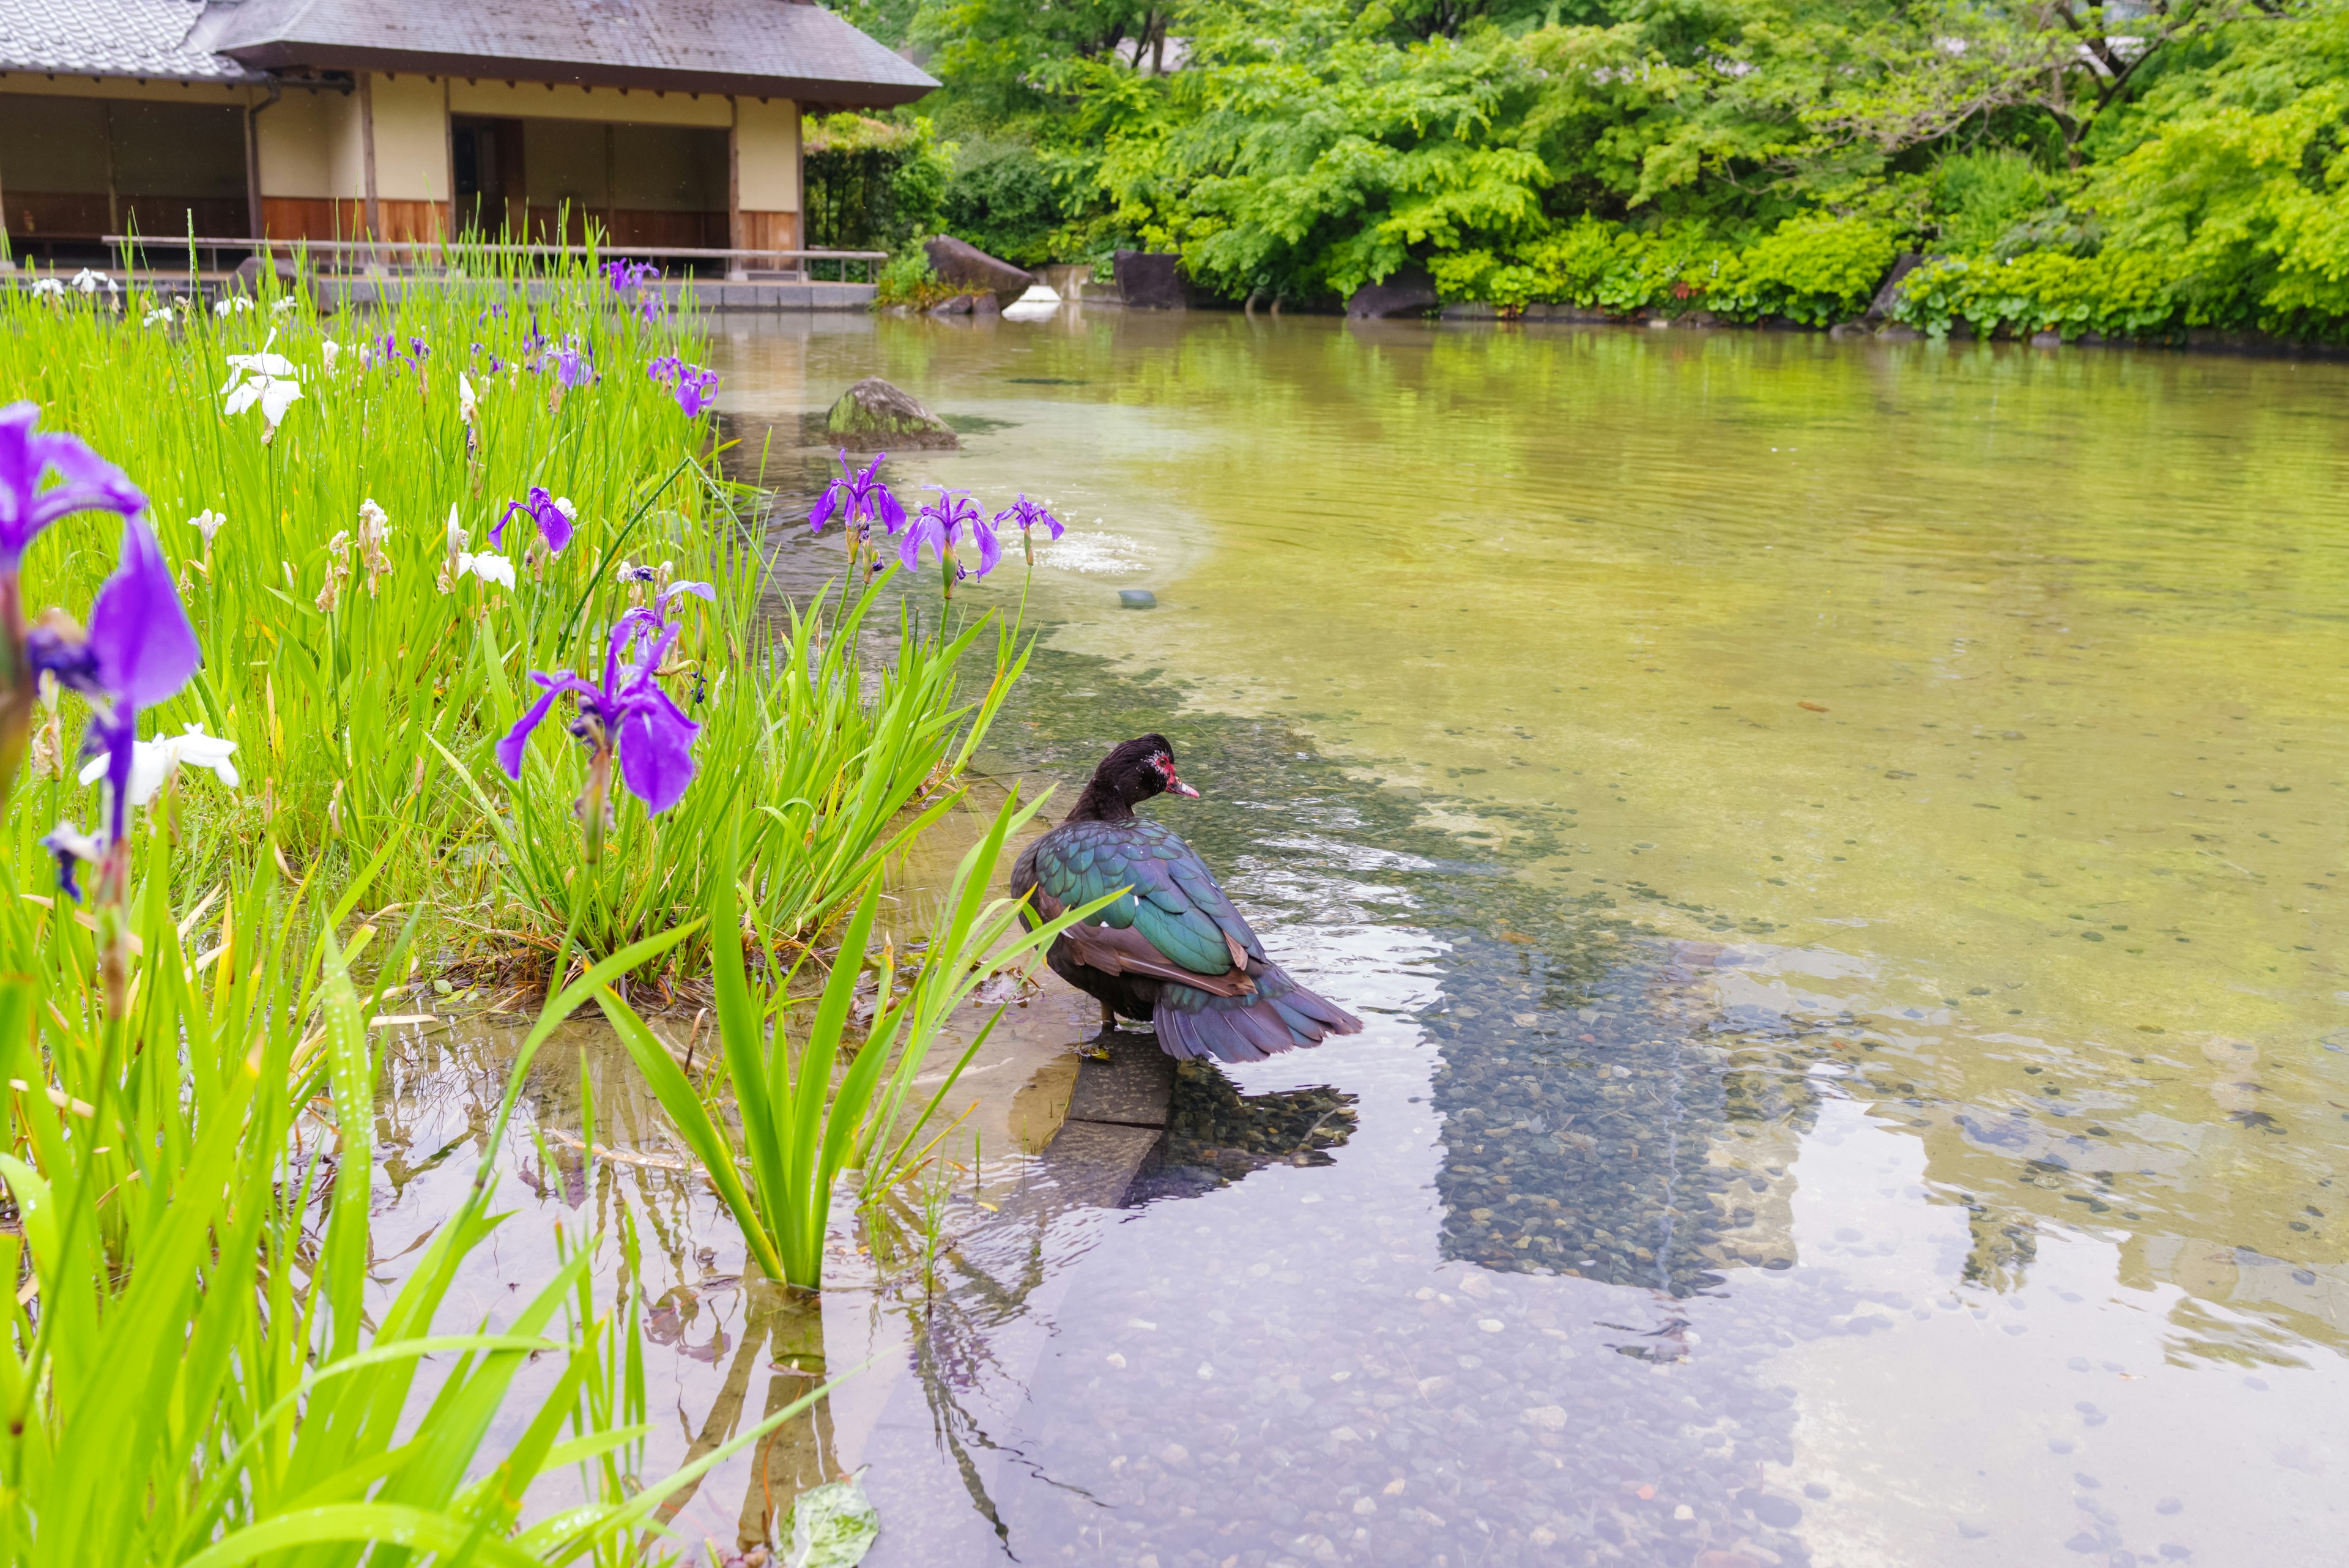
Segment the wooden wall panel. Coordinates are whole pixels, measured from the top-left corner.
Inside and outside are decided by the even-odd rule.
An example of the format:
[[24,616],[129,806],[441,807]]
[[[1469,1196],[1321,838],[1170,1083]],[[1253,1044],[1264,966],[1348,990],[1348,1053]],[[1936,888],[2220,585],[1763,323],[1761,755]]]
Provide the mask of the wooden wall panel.
[[788,250],[801,248],[801,214],[795,212],[754,211],[746,209],[740,213],[741,231],[739,243],[740,248],[751,249],[766,247]]
[[264,227],[268,237],[280,241],[306,240],[329,240],[351,237],[349,230],[336,231],[336,202],[326,198],[263,197]]
[[[272,239],[320,241],[361,239],[367,236],[364,199],[264,197],[264,224]],[[383,199],[378,202],[384,232],[381,237],[389,241],[431,241],[440,237],[448,213],[444,204],[435,202]]]

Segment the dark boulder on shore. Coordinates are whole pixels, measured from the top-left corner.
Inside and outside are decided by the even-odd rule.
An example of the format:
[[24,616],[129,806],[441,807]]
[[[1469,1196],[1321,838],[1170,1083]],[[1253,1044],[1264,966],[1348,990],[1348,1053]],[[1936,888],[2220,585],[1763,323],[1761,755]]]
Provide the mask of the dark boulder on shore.
[[860,451],[895,450],[952,450],[959,447],[957,434],[911,395],[878,378],[866,378],[852,385],[833,406],[825,421],[825,436],[832,444]]
[[1888,320],[1898,300],[1900,286],[1909,274],[1921,265],[1922,257],[1919,253],[1900,253],[1878,287],[1867,310],[1861,319],[1872,326]]
[[1130,308],[1185,309],[1190,302],[1188,283],[1182,271],[1180,255],[1175,254],[1119,250],[1112,254],[1113,280],[1123,303]]
[[934,273],[963,296],[989,295],[999,308],[1015,301],[1038,281],[1033,275],[955,237],[941,234],[925,242],[925,250]]
[[1424,315],[1435,309],[1440,302],[1431,278],[1423,268],[1406,267],[1389,275],[1383,281],[1361,286],[1348,298],[1346,313],[1349,318],[1363,319]]

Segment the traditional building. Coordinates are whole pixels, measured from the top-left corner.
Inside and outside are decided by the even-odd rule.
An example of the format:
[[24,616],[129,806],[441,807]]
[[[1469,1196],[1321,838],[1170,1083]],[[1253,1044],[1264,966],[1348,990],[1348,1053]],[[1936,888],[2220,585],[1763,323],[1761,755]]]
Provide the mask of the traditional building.
[[576,242],[594,223],[615,246],[800,247],[802,114],[909,103],[936,85],[928,76],[829,12],[797,0],[0,0],[0,230],[18,253],[84,249],[111,234],[326,240],[424,240],[477,230],[487,237]]

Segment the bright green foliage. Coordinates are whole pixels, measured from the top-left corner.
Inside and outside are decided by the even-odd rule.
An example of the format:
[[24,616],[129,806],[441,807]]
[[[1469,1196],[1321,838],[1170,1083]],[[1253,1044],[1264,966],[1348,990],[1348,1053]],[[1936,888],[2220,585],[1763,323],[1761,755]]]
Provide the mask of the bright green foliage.
[[[1999,262],[2046,254],[2107,264],[2086,271],[2053,262],[1997,286],[2060,322],[2168,334],[2209,326],[2329,337],[2349,313],[2349,3],[2296,0],[2254,9],[2199,2],[2124,9],[2059,0],[2021,9],[1894,0],[1823,8],[1802,0],[1663,0],[1547,5],[1452,0],[1273,5],[1256,0],[1028,8],[1002,0],[931,0],[910,23],[948,88],[932,109],[947,123],[1032,142],[1055,187],[1057,260],[1093,260],[1120,244],[1181,251],[1194,280],[1235,301],[1252,294],[1328,301],[1409,268],[1424,268],[1446,300],[1832,321],[1858,307],[1880,276],[1858,274],[1906,249]],[[1159,36],[1180,44],[1154,69]]]
[[2084,259],[2058,252],[2035,252],[2007,262],[1952,257],[1930,260],[1907,277],[1891,317],[1939,337],[1961,322],[1984,337],[2002,328],[2020,337],[2054,330],[2068,340],[2088,332],[2120,337],[2159,337],[2179,316],[2176,272],[2156,257],[2111,254]]
[[[709,680],[702,706],[704,730],[697,749],[699,780],[670,811],[655,819],[629,802],[599,864],[585,873],[589,892],[574,933],[591,952],[610,952],[664,929],[709,897],[709,867],[730,838],[734,784],[750,780],[758,807],[740,836],[742,875],[761,926],[804,941],[827,926],[889,856],[899,853],[958,801],[958,792],[936,787],[960,772],[1026,664],[1026,648],[1009,628],[996,628],[992,679],[972,698],[960,691],[968,656],[991,623],[982,618],[952,636],[922,633],[905,611],[896,630],[897,661],[876,671],[865,663],[871,612],[895,580],[895,567],[837,614],[827,614],[825,595],[776,620],[746,617],[737,632],[745,658]],[[582,783],[573,747],[532,749],[518,785],[497,774],[467,778],[495,847],[503,896],[561,924],[583,873],[570,810]],[[678,946],[667,969],[670,981],[701,972],[706,950],[698,938]],[[733,569],[734,581],[758,580],[747,562]]]
[[[962,858],[927,938],[917,977],[899,993],[895,955],[884,952],[866,1033],[836,1076],[856,1003],[861,965],[846,960],[833,963],[797,1052],[784,1033],[798,963],[784,963],[771,933],[743,920],[736,890],[725,877],[714,880],[710,912],[719,1036],[740,1122],[740,1137],[711,1110],[662,1044],[626,1003],[606,988],[596,996],[659,1101],[708,1172],[712,1187],[742,1229],[750,1259],[771,1278],[808,1289],[821,1288],[826,1231],[834,1185],[844,1169],[860,1169],[868,1196],[895,1182],[918,1161],[915,1142],[993,1026],[982,1027],[926,1100],[915,1104],[915,1087],[941,1029],[986,975],[1042,950],[1060,931],[1108,902],[1097,899],[1031,931],[1021,929],[1016,904],[987,898],[1008,836],[1036,812],[1013,795],[1002,802],[986,835]],[[878,880],[867,886],[840,940],[842,954],[864,953],[874,931]],[[763,970],[780,979],[763,996],[751,987],[745,941],[755,944]]]
[[[578,1247],[498,1333],[437,1324],[464,1259],[495,1233],[494,1184],[483,1180],[438,1230],[388,1303],[373,1298],[369,1174],[379,1057],[350,967],[376,932],[336,935],[387,855],[356,877],[336,908],[281,893],[270,865],[175,921],[164,835],[153,834],[134,918],[140,947],[128,1016],[107,1017],[87,930],[17,893],[12,868],[0,869],[0,1077],[31,1085],[11,1097],[1,1170],[23,1222],[0,1246],[13,1288],[0,1306],[0,1559],[21,1564],[357,1564],[372,1542],[399,1543],[447,1563],[636,1563],[660,1501],[779,1423],[773,1416],[663,1483],[638,1485],[646,1403],[638,1362],[624,1376],[615,1324],[595,1317]],[[499,1140],[535,1050],[585,996],[672,940],[668,936],[597,965],[543,1011],[515,1066],[489,1144]],[[574,1473],[585,1505],[525,1523],[524,1494],[540,1476]],[[528,1361],[551,1355],[562,1371],[514,1432],[514,1378]],[[318,933],[303,959],[292,935],[300,911]]]
[[884,266],[877,279],[875,304],[884,307],[903,306],[923,310],[954,296],[956,289],[938,275],[931,265],[926,251],[918,245],[903,250]]
[[[197,722],[238,742],[239,792],[191,778],[181,808],[185,886],[210,886],[265,840],[325,881],[402,820],[416,827],[381,877],[389,898],[430,898],[451,924],[501,950],[551,948],[570,918],[582,836],[569,813],[585,776],[581,751],[552,722],[531,743],[522,785],[508,784],[492,746],[536,694],[530,670],[602,670],[605,628],[647,589],[616,580],[618,562],[670,563],[675,576],[716,584],[717,603],[682,599],[688,628],[671,658],[672,691],[703,729],[698,751],[705,773],[746,781],[792,823],[755,836],[750,875],[764,919],[788,929],[822,921],[897,833],[894,812],[953,776],[1013,673],[999,659],[987,699],[968,706],[957,676],[969,635],[939,642],[900,628],[901,661],[887,672],[870,670],[854,647],[819,641],[813,626],[771,631],[751,525],[763,497],[719,472],[712,419],[689,420],[644,370],[649,358],[693,346],[676,321],[645,322],[583,263],[525,277],[492,256],[457,253],[469,284],[416,291],[389,311],[319,316],[305,294],[265,294],[252,313],[144,318],[167,301],[139,293],[118,314],[70,292],[61,303],[0,292],[0,400],[38,400],[47,426],[78,431],[147,490],[165,551],[175,562],[207,662],[187,691],[143,722],[150,736]],[[705,909],[719,817],[697,792],[657,820],[624,794],[580,936],[592,953],[608,953]],[[517,516],[502,544],[519,577],[512,590],[451,571],[450,508],[476,553],[508,502],[536,483],[576,504],[578,535],[561,556],[531,558],[535,525]],[[114,533],[84,517],[48,532],[28,559],[44,603],[84,604],[113,560]],[[225,358],[267,347],[302,368],[304,391],[265,445],[260,413],[222,414]],[[98,792],[51,771],[24,788],[11,828],[21,853],[57,818],[95,819]],[[533,330],[585,349],[602,379],[558,394],[553,376],[516,370]],[[367,499],[390,518],[382,571],[370,571],[353,538]],[[69,761],[83,722],[79,698],[65,698],[55,750]],[[419,359],[360,364],[360,348],[388,334]],[[460,413],[460,373],[475,397],[474,456]],[[209,544],[187,520],[208,508],[227,516]]]
[[1993,254],[2011,233],[2040,213],[2049,203],[2052,182],[2029,156],[2013,148],[1992,148],[1951,154],[1940,161],[1934,170],[1932,188],[1933,213],[1940,247],[1954,254],[1982,255]]
[[1859,315],[1900,248],[1890,226],[1866,219],[1815,216],[1789,220],[1724,265],[1704,296],[1708,308],[1741,319],[1772,316],[1821,327]]

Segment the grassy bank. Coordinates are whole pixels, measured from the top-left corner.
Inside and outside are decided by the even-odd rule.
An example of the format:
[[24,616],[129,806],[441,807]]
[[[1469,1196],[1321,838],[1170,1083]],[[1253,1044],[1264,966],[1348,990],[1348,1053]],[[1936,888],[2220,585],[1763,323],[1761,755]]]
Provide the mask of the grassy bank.
[[[498,770],[494,742],[539,693],[530,671],[601,671],[608,628],[676,581],[708,584],[709,597],[678,597],[681,631],[662,667],[699,735],[698,763],[759,807],[746,836],[746,881],[761,922],[795,937],[818,929],[922,819],[906,808],[937,802],[1017,669],[1012,644],[969,628],[951,639],[875,624],[873,602],[823,602],[778,625],[762,609],[762,494],[720,475],[717,421],[668,367],[695,352],[690,328],[582,260],[526,277],[492,256],[456,254],[457,278],[379,311],[336,311],[326,290],[270,288],[220,313],[155,294],[0,292],[0,400],[38,403],[45,425],[88,439],[142,488],[206,656],[200,674],[141,728],[149,739],[201,729],[233,743],[234,783],[189,772],[178,804],[181,892],[210,887],[267,846],[293,870],[331,884],[388,846],[374,897],[431,906],[448,952],[501,963],[551,950],[571,912],[571,880],[595,879],[579,933],[586,951],[605,954],[705,909],[721,799],[698,790],[657,817],[620,790],[606,854],[586,871],[570,812],[584,785],[584,753],[552,727],[530,747],[518,784]],[[78,701],[68,696],[47,727],[11,831],[19,857],[58,817],[93,819],[98,788],[77,778]],[[85,603],[113,559],[106,529],[53,528],[27,556],[28,609]],[[861,647],[893,648],[885,670],[865,670]]]

